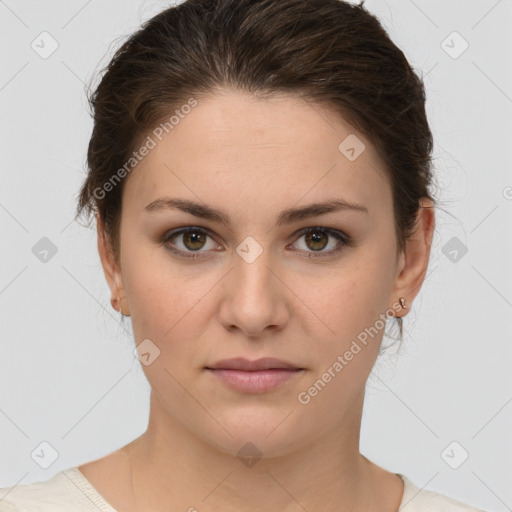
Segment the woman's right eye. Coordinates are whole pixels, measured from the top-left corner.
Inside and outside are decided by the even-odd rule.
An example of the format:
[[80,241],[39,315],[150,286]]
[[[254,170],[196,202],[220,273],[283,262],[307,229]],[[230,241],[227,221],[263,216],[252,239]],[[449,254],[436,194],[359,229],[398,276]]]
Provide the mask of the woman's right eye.
[[[207,252],[200,250],[205,247],[206,241],[209,237],[212,241],[210,249],[214,249],[219,247],[213,240],[211,236],[204,229],[195,227],[186,227],[166,234],[160,244],[170,251],[183,257],[194,258],[203,257],[196,253]],[[170,240],[176,239],[181,243],[182,247]]]

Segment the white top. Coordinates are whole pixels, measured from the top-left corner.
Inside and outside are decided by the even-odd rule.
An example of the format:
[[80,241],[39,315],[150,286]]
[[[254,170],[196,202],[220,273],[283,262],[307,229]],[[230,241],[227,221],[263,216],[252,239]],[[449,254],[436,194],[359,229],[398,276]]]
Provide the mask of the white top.
[[[58,473],[46,481],[20,485],[10,488],[0,488],[0,512],[117,512],[97,491],[76,466]],[[422,490],[401,474],[396,474],[404,481],[404,494],[400,505],[399,512],[485,512],[461,502],[432,491]]]

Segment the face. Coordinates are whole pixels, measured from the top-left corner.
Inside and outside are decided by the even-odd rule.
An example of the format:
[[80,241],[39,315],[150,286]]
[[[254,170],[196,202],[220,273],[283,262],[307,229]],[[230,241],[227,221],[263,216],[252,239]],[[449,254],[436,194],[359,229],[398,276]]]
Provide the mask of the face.
[[[120,229],[121,251],[119,267],[108,257],[100,228],[99,250],[113,297],[121,296],[123,311],[130,314],[137,346],[142,341],[151,363],[142,367],[152,388],[152,414],[168,425],[179,426],[226,453],[235,454],[249,440],[268,456],[284,454],[331,433],[349,431],[360,412],[365,384],[379,351],[386,313],[402,316],[397,298],[405,296],[409,305],[419,289],[428,261],[430,230],[420,231],[407,259],[397,253],[391,189],[382,164],[370,141],[333,113],[298,97],[278,96],[263,100],[242,93],[225,91],[201,100],[177,125],[156,144],[132,172],[125,185]],[[254,376],[209,370],[220,360],[242,357],[251,361],[270,356],[288,363],[299,371],[271,371]],[[250,382],[246,388],[232,387],[222,374]],[[349,135],[357,144],[355,154],[342,144]],[[330,207],[310,208],[318,203],[330,203]],[[265,388],[270,383],[283,378],[282,383]]]

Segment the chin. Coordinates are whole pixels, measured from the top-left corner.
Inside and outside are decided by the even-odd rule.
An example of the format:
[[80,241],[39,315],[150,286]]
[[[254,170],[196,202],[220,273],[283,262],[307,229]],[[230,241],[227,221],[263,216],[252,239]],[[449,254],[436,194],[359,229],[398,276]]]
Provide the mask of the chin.
[[[204,441],[225,454],[239,458],[242,462],[254,459],[278,457],[287,455],[308,443],[314,435],[311,431],[309,434],[296,424],[297,419],[293,413],[287,418],[293,407],[276,409],[272,414],[267,409],[261,406],[258,410],[253,409],[242,412],[238,410],[233,414],[218,415],[218,420],[222,427],[207,432],[195,430]],[[198,430],[202,427],[198,426]]]

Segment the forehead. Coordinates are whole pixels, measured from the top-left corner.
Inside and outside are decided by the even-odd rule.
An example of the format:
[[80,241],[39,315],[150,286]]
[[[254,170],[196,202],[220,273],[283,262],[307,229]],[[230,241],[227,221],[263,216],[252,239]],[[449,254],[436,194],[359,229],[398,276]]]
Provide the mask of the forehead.
[[390,196],[389,186],[381,161],[371,143],[336,113],[318,104],[296,96],[276,95],[264,99],[245,93],[233,91],[222,91],[213,95],[199,99],[196,105],[178,118],[178,122],[171,128],[148,134],[156,144],[132,172],[125,191],[126,201],[140,209],[163,193],[207,199],[216,191],[222,190],[233,199],[238,194],[246,201],[266,202],[270,208],[273,201],[297,203],[303,195],[308,194],[308,200],[320,199],[336,189],[344,199],[356,202],[389,202]]

